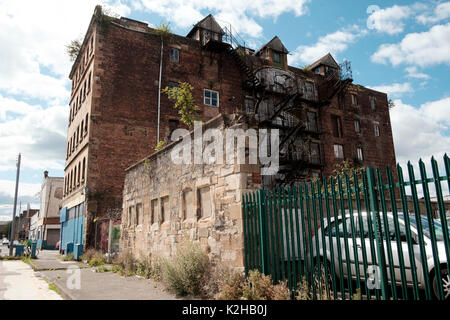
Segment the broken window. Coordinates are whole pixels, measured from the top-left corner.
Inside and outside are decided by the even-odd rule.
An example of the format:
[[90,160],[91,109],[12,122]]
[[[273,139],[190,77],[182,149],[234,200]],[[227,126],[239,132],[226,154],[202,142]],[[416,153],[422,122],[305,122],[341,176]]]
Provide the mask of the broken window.
[[334,154],[336,159],[344,159],[344,154],[343,145],[337,144],[336,144],[334,146]]
[[219,106],[219,93],[216,91],[205,89],[204,92],[204,104],[207,105],[217,107]]
[[179,50],[175,48],[170,48],[170,62],[178,63],[179,61]]
[[375,110],[376,108],[375,99],[374,97],[370,97],[370,105],[372,110]]
[[351,100],[352,106],[356,106],[358,105],[358,101],[357,96],[356,94],[351,94]]
[[380,135],[380,131],[379,126],[380,125],[376,124],[374,126],[375,137],[379,137]]
[[253,114],[255,110],[255,105],[253,97],[249,96],[246,96],[245,99],[244,103],[245,105],[245,110],[247,114]]
[[162,223],[169,221],[170,221],[170,212],[169,201],[169,197],[167,196],[162,198],[161,199],[161,215]]
[[336,116],[332,115],[331,117],[332,121],[333,135],[338,138],[342,138],[343,134],[342,133],[342,129],[341,118],[338,116]]
[[172,134],[175,130],[179,128],[179,121],[175,119],[169,119],[169,138],[171,138]]
[[357,156],[358,160],[363,161],[363,151],[361,147],[358,147],[357,150]]
[[211,207],[210,187],[205,187],[205,188],[199,189],[198,192],[199,197],[200,213],[200,218],[202,219],[210,217],[212,212]]
[[317,132],[317,113],[315,112],[309,112],[311,111],[307,112],[307,127],[308,131]]
[[354,125],[355,131],[356,133],[360,133],[360,121],[358,120],[354,120]]
[[318,143],[311,143],[310,146],[310,162],[313,164],[320,164],[320,147]]
[[183,191],[183,217],[186,219],[192,219],[196,217],[196,215],[194,207],[194,200],[193,191],[190,189]]

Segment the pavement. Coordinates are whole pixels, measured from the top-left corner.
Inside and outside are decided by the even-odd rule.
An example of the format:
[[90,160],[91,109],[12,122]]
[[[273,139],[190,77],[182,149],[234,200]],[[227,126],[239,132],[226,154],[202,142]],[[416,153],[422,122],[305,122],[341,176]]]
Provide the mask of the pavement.
[[49,289],[49,283],[36,275],[36,274],[30,266],[20,260],[12,260],[8,261],[0,261],[0,300],[62,300],[62,298],[56,291]]
[[[59,299],[63,298],[67,300],[172,300],[183,299],[167,291],[163,284],[136,276],[125,277],[111,272],[95,272],[96,268],[92,268],[80,262],[70,261],[64,261],[57,251],[41,250],[37,259],[31,260],[31,267],[21,261],[1,261],[3,269],[0,269],[0,298],[5,299],[9,298],[14,299],[27,299],[28,293],[37,299],[42,295],[42,299],[52,297],[51,293],[43,293],[42,288],[48,288],[48,282],[54,284],[60,294]],[[6,298],[1,297],[2,292]],[[24,273],[26,277],[21,278]]]

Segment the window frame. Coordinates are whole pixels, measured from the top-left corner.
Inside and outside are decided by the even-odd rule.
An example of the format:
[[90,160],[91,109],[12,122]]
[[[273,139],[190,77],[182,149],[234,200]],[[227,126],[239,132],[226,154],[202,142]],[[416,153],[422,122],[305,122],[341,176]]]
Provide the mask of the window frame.
[[357,159],[360,161],[364,161],[364,152],[362,147],[357,147],[356,152],[357,150]]
[[374,133],[375,137],[380,137],[380,129],[379,124],[376,124],[375,122],[374,127]]
[[[341,160],[345,159],[344,146],[341,144],[336,144],[336,142],[333,146],[334,150],[334,155],[335,159]],[[338,153],[339,149],[337,151],[336,147],[340,147],[340,148],[342,152],[342,157],[339,157],[339,151]]]
[[[208,89],[204,89],[204,105],[210,106],[213,107],[219,108],[220,104],[220,96],[219,92],[214,90]],[[213,97],[212,95],[209,97],[208,98],[206,94],[207,92],[211,94],[213,93],[217,95],[217,96],[215,99],[216,101],[217,99],[217,105],[213,105],[212,103],[214,99]],[[211,100],[210,101],[210,103],[207,103],[207,99]]]
[[[178,48],[170,47],[169,54],[169,59],[171,63],[179,63],[180,61],[180,50]],[[176,55],[172,54],[176,52]]]

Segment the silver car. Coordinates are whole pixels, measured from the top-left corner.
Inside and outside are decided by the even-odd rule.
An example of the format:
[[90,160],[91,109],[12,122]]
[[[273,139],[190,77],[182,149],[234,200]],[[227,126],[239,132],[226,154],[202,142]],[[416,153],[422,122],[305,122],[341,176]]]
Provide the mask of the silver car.
[[[331,262],[330,245],[329,240],[330,232],[333,245],[335,270],[339,270],[338,249],[335,220],[331,217],[331,227],[325,223],[312,240],[314,256],[316,256],[315,244],[318,238],[320,254],[321,258],[327,257],[328,262]],[[368,233],[368,221],[366,213],[361,213],[364,233],[360,233],[358,214],[353,214],[354,224],[356,234],[355,237],[357,249],[360,278],[364,281],[367,270],[364,270],[363,257],[363,240],[364,242],[368,266],[372,265],[372,257],[370,247],[370,241]],[[450,279],[446,265],[447,259],[445,251],[442,225],[438,222],[434,221],[436,233],[436,241],[440,266],[443,288],[445,299],[450,298]],[[436,277],[434,272],[435,266],[432,250],[428,220],[426,217],[421,217],[428,270],[432,284],[434,293],[437,297]],[[413,241],[413,245],[414,257],[419,288],[425,288],[424,275],[422,261],[418,239],[417,225],[415,217],[410,216],[410,228]],[[404,220],[403,214],[399,213],[398,218],[401,241],[401,245],[406,276],[407,286],[413,286],[410,260]],[[391,240],[391,244],[395,275],[395,281],[399,286],[401,283],[401,274],[394,222],[392,214],[388,212],[387,217],[389,225],[389,236]],[[348,238],[347,237],[351,274],[352,279],[356,279],[356,269],[351,224],[350,214],[346,214],[346,223]],[[343,226],[343,220],[341,216],[338,219],[338,226],[343,276],[348,279],[347,262],[344,247],[345,249]],[[389,264],[386,239],[384,242],[386,263],[389,268]],[[387,276],[389,284],[392,279],[388,268]],[[325,246],[322,242],[322,232],[325,232]],[[383,226],[382,230],[384,240],[386,233]],[[376,245],[374,238],[372,242]],[[326,254],[323,252],[326,247]],[[383,223],[383,214],[381,217]]]

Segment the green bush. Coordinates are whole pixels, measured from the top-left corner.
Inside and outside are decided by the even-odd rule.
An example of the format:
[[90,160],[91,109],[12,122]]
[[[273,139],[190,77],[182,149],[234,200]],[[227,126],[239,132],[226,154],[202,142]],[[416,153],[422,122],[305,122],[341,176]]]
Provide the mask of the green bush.
[[163,261],[162,270],[163,279],[172,290],[178,294],[183,296],[188,295],[198,295],[202,293],[202,289],[204,285],[207,273],[210,266],[209,259],[206,253],[202,250],[200,246],[189,241],[184,241],[178,248],[176,256],[172,260],[167,259]]
[[92,267],[96,267],[104,265],[106,262],[105,258],[103,257],[92,257],[88,262],[89,266]]
[[66,261],[73,261],[74,259],[74,255],[75,254],[71,253],[70,254],[63,257],[63,260]]

